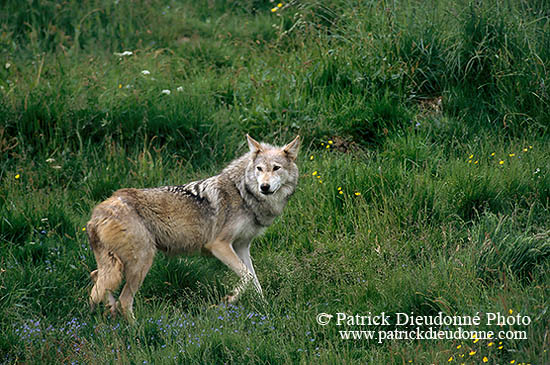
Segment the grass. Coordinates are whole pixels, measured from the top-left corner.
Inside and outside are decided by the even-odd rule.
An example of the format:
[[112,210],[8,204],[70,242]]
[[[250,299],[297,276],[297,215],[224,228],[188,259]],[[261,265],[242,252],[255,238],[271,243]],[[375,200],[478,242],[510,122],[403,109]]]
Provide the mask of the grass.
[[[322,3],[291,1],[272,11],[276,4],[265,1],[164,1],[134,2],[98,0],[81,4],[53,1],[6,1],[0,13],[0,303],[0,363],[393,363],[549,363],[550,237],[549,109],[550,19],[545,2],[361,2],[334,0]],[[298,161],[301,177],[298,190],[280,219],[253,243],[252,253],[267,303],[247,292],[236,306],[214,307],[237,280],[234,275],[215,260],[199,257],[167,258],[159,254],[136,299],[137,324],[88,312],[87,300],[95,263],[83,229],[93,206],[119,188],[179,184],[214,174],[246,149],[245,133],[269,142],[285,143],[298,133],[305,139]],[[393,330],[399,327],[318,325],[316,315],[320,313],[397,314],[472,316],[489,313],[530,316],[530,325],[487,325],[485,318],[477,330],[526,330],[527,340],[343,340],[340,330]]]

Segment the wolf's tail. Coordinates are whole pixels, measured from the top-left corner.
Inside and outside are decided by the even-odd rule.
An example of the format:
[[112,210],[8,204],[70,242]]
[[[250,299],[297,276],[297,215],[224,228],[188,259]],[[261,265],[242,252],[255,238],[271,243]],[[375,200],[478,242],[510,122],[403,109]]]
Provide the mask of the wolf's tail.
[[87,230],[90,243],[95,256],[98,268],[91,273],[92,279],[95,283],[91,291],[90,298],[90,303],[93,307],[106,298],[106,294],[115,290],[120,286],[122,279],[124,266],[119,256],[115,253],[106,249],[100,240],[97,233],[96,226],[90,221],[87,226]]

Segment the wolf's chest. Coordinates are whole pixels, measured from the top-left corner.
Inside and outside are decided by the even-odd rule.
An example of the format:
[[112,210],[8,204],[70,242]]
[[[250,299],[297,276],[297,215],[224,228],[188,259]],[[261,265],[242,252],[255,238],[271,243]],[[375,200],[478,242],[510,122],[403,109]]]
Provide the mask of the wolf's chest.
[[254,217],[250,215],[244,215],[239,217],[232,222],[231,227],[232,235],[235,240],[251,240],[256,237],[264,233],[267,227],[259,224],[255,221]]

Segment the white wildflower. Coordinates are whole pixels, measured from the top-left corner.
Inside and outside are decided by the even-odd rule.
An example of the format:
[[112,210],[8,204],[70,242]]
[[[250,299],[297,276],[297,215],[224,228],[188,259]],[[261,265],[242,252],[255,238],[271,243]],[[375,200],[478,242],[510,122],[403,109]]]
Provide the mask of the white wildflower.
[[133,54],[133,52],[131,51],[125,51],[123,52],[114,52],[114,55],[118,57],[120,57],[129,56]]
[[171,91],[167,89],[163,90],[162,89],[161,93],[166,95],[170,95],[171,93]]
[[178,86],[176,90],[179,92],[183,92],[184,89],[183,86]]
[[146,70],[141,71],[141,74],[144,75],[149,75],[150,73],[150,71]]

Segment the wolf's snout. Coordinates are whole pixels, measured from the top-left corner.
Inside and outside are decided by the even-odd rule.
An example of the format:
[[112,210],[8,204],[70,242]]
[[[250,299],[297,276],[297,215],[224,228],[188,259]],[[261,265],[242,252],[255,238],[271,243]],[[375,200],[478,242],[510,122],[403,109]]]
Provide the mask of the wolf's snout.
[[264,183],[263,182],[260,186],[261,192],[265,194],[270,193],[270,184]]

